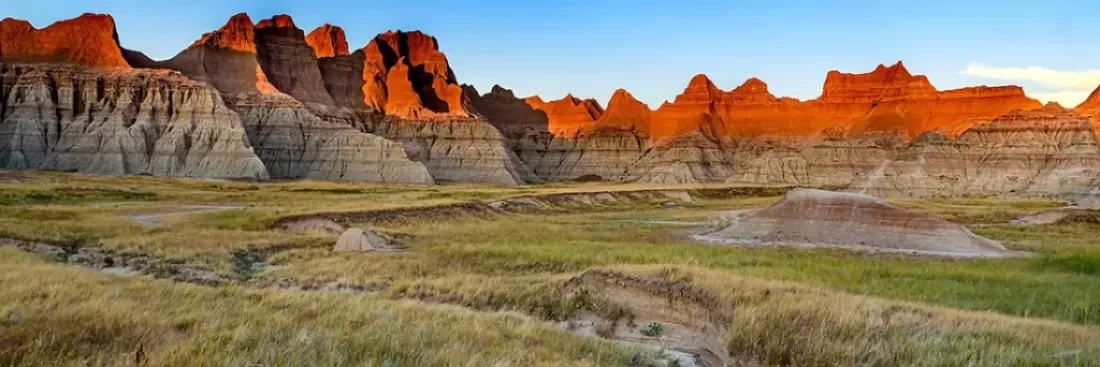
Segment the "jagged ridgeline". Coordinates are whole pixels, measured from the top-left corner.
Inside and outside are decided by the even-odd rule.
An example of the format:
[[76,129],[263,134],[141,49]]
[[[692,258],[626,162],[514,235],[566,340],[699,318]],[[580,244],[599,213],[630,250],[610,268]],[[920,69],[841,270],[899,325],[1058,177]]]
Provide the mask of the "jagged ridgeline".
[[0,59],[3,83],[0,114],[0,168],[64,170],[105,175],[145,174],[218,178],[303,178],[422,184],[464,182],[511,185],[574,180],[600,180],[657,183],[720,183],[785,186],[839,186],[886,196],[925,196],[941,194],[1079,194],[1095,190],[1100,168],[1094,125],[1100,109],[1100,92],[1073,110],[1054,105],[1043,106],[1014,86],[937,90],[925,76],[911,74],[901,62],[861,74],[828,72],[819,98],[804,101],[772,95],[764,81],[752,78],[732,90],[722,90],[703,74],[693,78],[680,96],[653,109],[624,90],[615,91],[606,107],[594,100],[569,96],[559,100],[517,96],[499,85],[483,95],[470,85],[460,85],[436,38],[417,31],[381,33],[359,49],[349,46],[341,27],[326,24],[308,33],[283,14],[255,22],[246,14],[234,15],[224,26],[202,36],[172,59],[157,61],[122,47],[111,16],[87,14],[38,29],[23,20],[0,21]]

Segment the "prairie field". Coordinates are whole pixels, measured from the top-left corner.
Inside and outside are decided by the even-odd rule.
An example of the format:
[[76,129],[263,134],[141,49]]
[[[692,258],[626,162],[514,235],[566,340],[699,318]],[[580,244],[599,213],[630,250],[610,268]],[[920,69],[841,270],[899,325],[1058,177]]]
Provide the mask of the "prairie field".
[[[780,200],[785,188],[577,183],[514,187],[473,185],[415,186],[309,181],[251,183],[144,177],[95,177],[43,172],[10,172],[20,183],[0,184],[0,365],[121,366],[145,365],[550,366],[664,366],[688,364],[669,351],[700,352],[702,365],[773,366],[1100,366],[1100,221],[1085,219],[1030,226],[1011,225],[1011,220],[1063,204],[1047,199],[967,197],[896,201],[896,205],[951,221],[1032,257],[967,259],[838,250],[715,246],[693,240],[692,235],[720,229],[737,211],[762,208]],[[401,251],[361,253],[333,252],[339,233],[318,229],[289,231],[284,224],[295,219],[319,218],[377,232],[400,243]],[[501,210],[495,203],[533,197],[541,204]],[[595,202],[589,197],[603,193],[611,199]]]

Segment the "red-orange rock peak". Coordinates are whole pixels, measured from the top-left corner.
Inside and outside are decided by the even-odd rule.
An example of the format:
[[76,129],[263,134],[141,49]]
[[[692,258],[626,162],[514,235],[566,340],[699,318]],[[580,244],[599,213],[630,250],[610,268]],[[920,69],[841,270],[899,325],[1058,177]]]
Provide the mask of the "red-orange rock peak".
[[284,14],[280,14],[268,19],[261,20],[256,26],[257,29],[269,28],[273,27],[278,28],[297,28],[293,21],[292,17],[288,15]]
[[317,57],[320,58],[338,56],[346,56],[350,54],[345,32],[341,27],[331,25],[326,23],[309,33],[306,37],[306,41],[314,50]]
[[692,78],[682,94],[678,95],[673,102],[678,103],[706,103],[714,101],[721,98],[723,91],[716,87],[709,77],[703,74],[698,74]]
[[[476,116],[469,107],[470,98],[466,96],[449,65],[446,56],[440,51],[437,39],[418,31],[407,32],[397,31],[388,31],[375,37],[363,51],[366,58],[364,66],[364,94],[369,107],[373,101],[382,100],[391,81],[400,83],[392,70],[399,64],[404,64],[403,70],[413,92],[417,94],[423,111],[414,112],[415,108],[403,104],[400,112],[393,112],[387,107],[384,112],[406,119],[422,118],[426,116],[445,118],[471,118]],[[385,98],[387,106],[391,105],[392,95]]]
[[249,16],[245,13],[240,13],[231,17],[225,25],[214,32],[205,34],[193,45],[203,45],[216,48],[234,51],[252,53],[256,53],[254,28],[253,23]]
[[547,102],[536,96],[526,98],[525,102],[534,109],[543,111],[547,117],[548,123],[547,130],[555,135],[562,137],[573,137],[579,132],[591,127],[604,112],[599,103],[591,99],[580,99],[570,94],[563,98]]
[[735,103],[777,103],[779,100],[769,92],[767,84],[761,80],[756,78],[749,78],[742,84],[728,93],[731,101]]
[[619,131],[631,131],[647,136],[652,122],[652,112],[648,105],[640,101],[624,89],[618,89],[614,93],[602,115],[586,133],[612,132]]
[[857,102],[872,102],[887,99],[912,98],[934,98],[937,91],[931,84],[926,76],[918,75],[914,76],[907,70],[902,62],[898,62],[889,67],[880,64],[875,70],[869,73],[858,74],[842,73],[835,70],[828,72],[819,101],[844,103]]
[[291,16],[283,14],[267,19],[265,19],[256,24],[255,29],[258,32],[262,32],[267,35],[298,39],[299,38],[305,39],[305,32],[296,26]]
[[100,68],[131,68],[123,56],[118,40],[113,18],[108,15],[88,13],[73,19],[57,22],[38,30],[26,21],[7,18],[0,22],[0,61],[11,63],[61,63]]

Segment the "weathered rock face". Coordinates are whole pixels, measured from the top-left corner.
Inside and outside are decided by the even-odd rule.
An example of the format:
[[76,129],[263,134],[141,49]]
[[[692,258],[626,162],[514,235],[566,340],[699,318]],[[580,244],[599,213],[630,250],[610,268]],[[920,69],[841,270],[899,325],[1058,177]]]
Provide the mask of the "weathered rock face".
[[337,106],[352,109],[366,109],[365,99],[363,94],[364,82],[362,78],[364,65],[366,60],[362,50],[350,55],[343,28],[326,24],[311,32],[307,35],[305,40],[314,51],[325,88]]
[[388,119],[379,122],[371,123],[368,129],[374,133],[401,144],[410,159],[423,163],[437,182],[477,182],[504,185],[517,185],[527,183],[542,182],[516,155],[508,146],[507,140],[491,125],[486,122],[477,120],[444,122],[434,121],[422,122]]
[[324,24],[308,34],[305,39],[308,45],[314,49],[316,58],[322,58],[338,56],[348,56],[350,53],[344,30],[342,28],[328,24]]
[[12,64],[30,64],[34,63],[79,65],[84,67],[118,69],[129,69],[130,65],[124,59],[118,41],[113,18],[107,15],[93,14],[85,14],[74,19],[58,22],[41,29],[35,29],[29,22],[8,18],[0,21],[0,62]]
[[1019,87],[979,87],[939,92],[921,75],[911,75],[901,62],[889,67],[881,65],[872,72],[864,74],[848,74],[832,71],[826,78],[821,97],[814,100],[803,102],[788,98],[777,98],[769,93],[765,83],[755,78],[728,92],[719,89],[704,75],[696,76],[682,94],[673,102],[663,105],[655,114],[652,138],[660,140],[694,131],[710,131],[736,139],[781,137],[807,139],[817,139],[823,131],[832,130],[846,137],[855,137],[870,132],[898,132],[914,137],[922,133],[946,127],[964,130],[980,119],[990,119],[1017,109],[1036,109],[1041,107],[1038,102],[1026,97]]
[[0,167],[15,169],[44,169],[71,170],[83,173],[110,175],[148,174],[171,176],[266,179],[269,173],[254,153],[238,116],[225,105],[215,90],[167,71],[137,70],[122,70],[105,73],[78,70],[68,67],[17,66],[3,66],[3,112],[0,124]]
[[604,133],[613,134],[618,134],[622,132],[631,132],[644,137],[648,135],[652,125],[652,113],[647,105],[639,101],[628,92],[620,88],[612,96],[606,109],[596,122],[582,132],[583,135],[591,135]]
[[547,112],[542,109],[545,103],[540,100],[533,101],[527,101],[517,98],[511,90],[496,85],[486,94],[480,95],[474,86],[463,85],[466,94],[470,97],[472,105],[482,115],[507,138],[513,140],[519,140],[530,134],[536,135],[549,133],[550,118]]
[[[218,31],[207,34],[178,56],[159,65],[177,70],[196,79],[210,80],[229,99],[229,104],[241,117],[249,139],[273,177],[329,179],[420,184],[429,184],[434,182],[423,165],[409,160],[400,145],[352,127],[356,116],[348,110],[361,100],[354,94],[358,87],[336,84],[342,77],[359,75],[357,62],[337,58],[351,56],[336,56],[319,62],[304,35],[289,16],[277,16],[254,27],[247,15],[239,14]],[[339,98],[331,98],[329,90],[343,91]],[[326,83],[322,70],[329,75],[333,83]]]
[[303,178],[417,184],[431,184],[435,181],[423,165],[409,160],[401,145],[372,134],[363,133],[347,125],[326,122],[311,113],[298,101],[285,95],[256,95],[249,99],[243,99],[234,106],[240,113],[249,138],[253,143],[258,154],[274,177]]
[[317,104],[324,106],[332,106],[336,104],[327,92],[313,48],[306,42],[303,31],[295,26],[291,17],[284,14],[260,21],[255,28],[255,34],[257,49],[257,59],[268,80],[280,91],[308,105]]
[[234,16],[219,30],[205,34],[197,41],[173,58],[160,63],[141,66],[153,68],[166,68],[176,70],[193,79],[207,82],[223,93],[230,102],[250,94],[262,94],[271,95],[279,93],[257,61],[257,54],[254,25],[248,15],[242,13]]
[[568,94],[565,98],[544,103],[536,97],[525,98],[526,103],[534,108],[543,112],[547,115],[547,131],[557,136],[569,138],[577,135],[594,124],[604,113],[603,107],[596,101],[592,99],[580,99]]
[[[551,180],[573,179],[585,175],[597,175],[609,179],[663,183],[726,182],[743,184],[847,186],[872,173],[918,134],[934,130],[954,137],[973,125],[1018,109],[1035,109],[1041,106],[1016,87],[981,87],[939,92],[921,75],[911,75],[901,63],[888,67],[882,65],[867,74],[828,73],[821,98],[805,102],[772,96],[765,82],[752,78],[733,90],[722,91],[704,75],[696,75],[677,98],[654,111],[621,89],[614,94],[606,109],[592,122],[578,123],[580,133],[575,135],[555,133],[552,137],[523,135],[514,147],[519,155],[541,177]],[[513,126],[505,121],[524,117],[520,102],[511,93],[488,94],[478,101],[479,108],[499,127]],[[537,97],[525,100],[529,106],[545,106]]]
[[801,189],[789,192],[782,200],[766,209],[750,214],[711,236],[750,244],[759,243],[772,243],[794,245],[819,245],[823,247],[840,247],[858,249],[915,251],[921,253],[950,255],[955,254],[974,256],[997,256],[1007,253],[1004,247],[995,241],[977,236],[961,226],[933,217],[919,214],[890,204],[872,196],[816,190]]
[[925,197],[935,195],[992,195],[1012,193],[1030,195],[1052,195],[1087,191],[1100,175],[1100,150],[1087,118],[1057,106],[1049,106],[1041,110],[1015,112],[975,126],[954,140],[935,133],[928,133],[900,152],[894,161],[885,163],[882,167],[854,185],[851,190],[894,197],[902,196]]
[[408,120],[450,120],[474,117],[463,89],[457,82],[444,54],[440,52],[437,39],[417,31],[409,32],[391,31],[379,35],[362,50],[365,60],[363,75],[364,83],[363,90],[366,105],[389,115]]

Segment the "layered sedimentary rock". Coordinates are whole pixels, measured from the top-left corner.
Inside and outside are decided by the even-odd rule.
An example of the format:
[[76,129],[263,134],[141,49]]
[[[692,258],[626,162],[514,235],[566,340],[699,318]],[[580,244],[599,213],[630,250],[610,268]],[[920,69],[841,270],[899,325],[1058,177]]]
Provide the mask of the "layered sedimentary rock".
[[520,98],[499,86],[480,96],[472,86],[460,86],[436,38],[422,33],[394,31],[379,34],[361,49],[350,49],[342,28],[326,24],[306,34],[285,14],[255,23],[244,13],[232,17],[224,27],[207,34],[172,59],[159,62],[120,46],[111,17],[88,14],[41,29],[11,18],[0,21],[0,63],[5,73],[1,115],[4,167],[69,169],[95,173],[145,173],[215,177],[299,177],[395,182],[484,182],[508,185],[578,179],[673,183],[728,183],[768,185],[848,186],[890,196],[1013,192],[1039,194],[1092,192],[1100,183],[1097,177],[1095,127],[1100,125],[1100,91],[1072,112],[1053,105],[1042,110],[1017,87],[979,87],[939,91],[924,76],[911,74],[900,62],[861,74],[828,72],[819,98],[806,101],[774,96],[764,81],[752,77],[732,90],[720,90],[705,74],[694,77],[680,95],[653,110],[623,89],[613,93],[606,109],[593,100],[571,96],[550,102],[537,97]]
[[[768,91],[767,83],[753,78],[729,92],[718,89],[705,75],[695,76],[682,94],[656,111],[653,139],[661,139],[677,136],[687,132],[710,129],[717,134],[741,139],[779,136],[806,139],[818,138],[827,129],[843,137],[852,137],[871,132],[898,132],[914,137],[922,133],[945,127],[958,128],[976,120],[993,118],[1017,109],[1035,109],[1041,107],[1038,102],[1026,97],[1019,87],[978,87],[938,92],[923,75],[911,75],[900,61],[891,67],[880,65],[872,72],[863,74],[848,74],[835,71],[828,73],[820,98],[803,102],[789,98],[777,98]],[[701,121],[700,116],[709,116],[720,123]]]
[[365,60],[363,75],[364,83],[363,90],[368,107],[383,111],[388,115],[407,120],[450,120],[474,117],[469,107],[469,102],[449,65],[445,55],[439,51],[438,41],[433,37],[417,31],[407,32],[391,31],[379,35],[362,50]]
[[8,18],[0,21],[0,61],[11,64],[65,64],[96,68],[129,69],[130,65],[124,60],[118,41],[113,18],[107,15],[95,14],[85,14],[76,18],[55,23],[42,29],[36,29],[29,22]]
[[379,35],[360,51],[364,56],[362,89],[365,107],[385,113],[385,117],[364,121],[365,130],[402,144],[411,159],[424,164],[438,182],[481,182],[508,185],[542,182],[510,149],[510,142],[491,124],[476,112],[464,88],[459,84],[435,38],[417,31],[409,32],[390,32]]
[[893,251],[898,250],[932,254],[982,256],[996,256],[1007,253],[1004,247],[995,241],[974,235],[964,227],[933,217],[916,213],[890,204],[880,199],[867,195],[806,189],[790,191],[782,200],[766,209],[746,215],[728,227],[710,236],[750,244],[808,245],[813,246]]
[[55,169],[107,175],[149,174],[169,176],[266,179],[269,173],[254,153],[238,116],[225,105],[216,90],[167,71],[141,70],[119,70],[105,73],[78,70],[70,67],[18,66],[3,66],[2,121],[0,125],[0,167],[15,169]]
[[[806,102],[773,96],[764,82],[754,77],[730,91],[721,90],[704,75],[696,75],[678,97],[654,110],[632,97],[626,90],[615,91],[607,108],[588,122],[577,123],[577,134],[555,133],[551,136],[512,135],[522,136],[514,146],[521,158],[541,177],[551,180],[568,180],[590,175],[607,179],[664,183],[728,182],[743,184],[844,186],[863,179],[920,133],[935,130],[953,137],[980,121],[986,121],[1014,110],[1039,108],[1039,103],[1026,97],[1018,87],[981,87],[939,92],[922,75],[911,75],[901,62],[889,67],[882,65],[866,74],[828,73],[821,97]],[[477,100],[478,110],[491,111],[485,115],[503,129],[516,126],[508,124],[526,113],[548,110],[537,97],[520,101],[509,93],[489,93]],[[526,110],[522,102],[533,108]]]
[[304,34],[287,15],[261,21],[256,27],[246,14],[238,14],[219,30],[207,34],[173,59],[154,65],[178,70],[191,78],[209,81],[225,95],[230,105],[241,117],[249,139],[273,177],[331,179],[422,184],[434,182],[423,165],[409,160],[401,146],[383,138],[357,130],[350,122],[357,117],[331,97],[313,48],[306,42]]
[[894,160],[884,163],[881,167],[853,186],[852,190],[893,197],[904,196],[925,197],[935,195],[993,195],[1010,193],[1030,195],[1045,195],[1083,192],[1094,186],[1094,182],[1100,175],[1100,148],[1087,118],[1055,105],[1050,105],[1040,110],[1017,111],[970,128],[955,140],[937,133],[925,133],[913,144],[902,150]]
[[511,90],[496,85],[486,94],[480,95],[474,86],[464,85],[465,93],[470,97],[472,105],[506,137],[513,140],[518,140],[532,134],[536,135],[549,133],[549,122],[550,118],[546,112],[540,108],[544,103],[539,99],[536,104],[532,104],[527,101],[517,98]]
[[367,109],[363,92],[364,84],[363,75],[364,65],[366,61],[364,53],[360,50],[353,54],[349,52],[347,41],[343,29],[339,27],[326,24],[311,32],[306,37],[306,41],[313,50],[317,58],[317,63],[325,88],[336,106],[348,109],[358,110]]
[[437,182],[476,182],[503,185],[512,185],[543,182],[516,155],[509,147],[508,142],[498,130],[486,122],[477,120],[440,122],[434,121],[411,121],[388,119],[382,121],[371,123],[368,129],[374,133],[401,144],[410,159],[423,163]]
[[604,114],[604,109],[598,102],[592,99],[580,99],[570,94],[559,100],[545,102],[537,97],[528,97],[524,101],[534,109],[544,112],[547,116],[547,131],[553,135],[566,138],[575,136],[591,126]]

